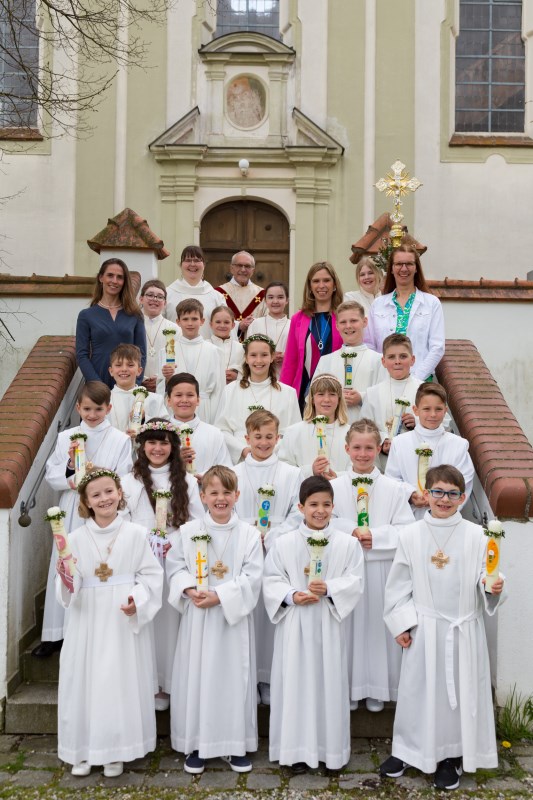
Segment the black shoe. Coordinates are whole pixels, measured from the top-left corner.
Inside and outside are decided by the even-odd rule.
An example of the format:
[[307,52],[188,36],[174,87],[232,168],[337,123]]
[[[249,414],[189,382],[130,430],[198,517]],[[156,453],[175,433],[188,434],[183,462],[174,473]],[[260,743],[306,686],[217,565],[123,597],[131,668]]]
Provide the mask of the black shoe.
[[31,655],[38,658],[47,658],[54,654],[53,653],[61,650],[63,644],[63,640],[56,641],[43,641],[36,647],[31,651]]
[[184,771],[190,774],[200,774],[204,772],[205,766],[205,760],[199,757],[197,749],[190,754],[188,754],[184,763]]
[[386,761],[381,764],[379,770],[381,777],[397,778],[403,775],[403,774],[409,765],[397,758],[391,755]]
[[239,773],[244,773],[252,771],[252,763],[250,759],[246,756],[233,756],[222,756],[221,759],[227,762],[230,766],[232,770]]
[[438,789],[452,790],[458,788],[460,783],[459,779],[462,773],[462,758],[448,758],[438,763],[436,772],[434,778],[434,786]]
[[292,774],[295,775],[303,774],[307,773],[309,768],[306,762],[297,762],[293,764],[292,763],[291,768]]

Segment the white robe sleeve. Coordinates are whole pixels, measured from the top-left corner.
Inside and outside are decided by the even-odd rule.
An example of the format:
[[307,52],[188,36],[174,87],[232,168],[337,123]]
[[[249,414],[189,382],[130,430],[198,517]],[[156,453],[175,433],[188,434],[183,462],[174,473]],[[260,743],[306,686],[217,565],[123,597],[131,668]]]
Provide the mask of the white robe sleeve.
[[158,394],[150,393],[146,400],[144,405],[145,421],[149,421],[151,419],[156,417],[166,419],[170,419],[170,415],[164,401],[164,398]]
[[131,471],[133,466],[132,453],[132,448],[131,439],[125,435],[121,448],[116,453],[115,470],[120,477],[126,475]]
[[266,556],[264,569],[263,584],[263,597],[266,610],[270,619],[273,624],[277,624],[289,611],[293,606],[285,605],[285,598],[290,591],[293,590],[286,570],[281,557],[279,548],[273,547]]
[[190,475],[187,475],[188,492],[189,502],[189,519],[199,519],[204,517],[205,510],[200,499],[198,483],[194,477]]
[[187,605],[191,601],[183,593],[187,588],[196,588],[196,576],[190,572],[186,557],[184,550],[184,543],[186,539],[182,528],[182,532],[178,539],[176,544],[171,547],[167,554],[166,561],[166,575],[169,587],[169,591],[168,602],[177,609],[179,613],[183,614]]
[[362,549],[358,541],[353,540],[349,542],[349,555],[342,576],[326,579],[328,596],[320,601],[325,602],[333,617],[339,622],[347,617],[353,610],[362,596],[364,588],[364,559]]
[[430,316],[429,328],[427,335],[427,349],[423,357],[420,361],[416,361],[412,370],[413,375],[425,381],[429,375],[432,375],[443,356],[445,351],[445,332],[444,317],[441,303],[437,300],[433,305],[433,310]]
[[392,440],[385,470],[385,475],[401,483],[409,500],[413,493],[418,491],[418,487],[415,486],[404,480],[401,469],[399,449],[398,442],[399,438],[395,436]]
[[45,477],[46,481],[51,488],[58,491],[71,490],[66,475],[66,468],[68,460],[68,443],[67,446],[67,451],[65,451],[65,439],[60,435],[57,439],[54,451],[47,461],[45,471]]
[[154,618],[162,603],[162,595],[164,575],[163,569],[154,555],[144,535],[141,535],[138,540],[138,559],[135,572],[135,584],[131,592],[136,606],[136,614],[128,618],[129,625],[133,633],[137,633]]
[[372,546],[371,550],[390,551],[395,551],[398,543],[398,539],[401,528],[411,524],[415,521],[414,516],[403,491],[397,491],[395,500],[391,500],[391,523],[372,527],[372,522],[370,519],[370,530],[372,534]]
[[418,624],[418,617],[413,598],[413,585],[411,567],[404,545],[402,537],[400,537],[394,560],[386,583],[384,599],[384,620],[391,633],[395,638],[402,633],[409,630]]
[[263,569],[263,560],[261,544],[257,532],[254,528],[249,535],[242,567],[240,573],[232,579],[216,586],[216,589],[224,616],[229,625],[234,625],[250,614],[257,604],[260,592]]

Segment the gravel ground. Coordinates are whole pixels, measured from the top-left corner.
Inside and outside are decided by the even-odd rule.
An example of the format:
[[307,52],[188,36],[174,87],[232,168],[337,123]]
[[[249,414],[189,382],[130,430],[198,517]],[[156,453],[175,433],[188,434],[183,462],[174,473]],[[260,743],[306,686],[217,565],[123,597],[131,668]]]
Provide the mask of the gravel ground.
[[[381,781],[377,773],[378,764],[390,753],[390,740],[353,739],[351,761],[341,773],[330,775],[324,770],[313,771],[304,775],[292,776],[289,770],[269,761],[267,741],[261,738],[259,750],[253,757],[254,769],[250,774],[237,775],[221,760],[211,760],[203,775],[192,777],[183,772],[183,757],[171,750],[168,738],[161,738],[156,751],[145,758],[128,764],[127,769],[119,779],[105,779],[97,767],[88,778],[73,778],[68,767],[57,759],[57,739],[53,736],[22,736],[0,735],[0,798],[15,798],[57,800],[70,797],[74,791],[78,800],[114,798],[121,800],[140,800],[185,798],[189,800],[227,800],[234,797],[244,800],[282,799],[293,800],[320,798],[378,798],[405,800],[441,795],[433,789],[431,779],[410,768],[401,779]],[[533,743],[515,743],[510,749],[501,749],[499,769],[463,776],[460,789],[452,793],[454,800],[465,798],[533,798]]]

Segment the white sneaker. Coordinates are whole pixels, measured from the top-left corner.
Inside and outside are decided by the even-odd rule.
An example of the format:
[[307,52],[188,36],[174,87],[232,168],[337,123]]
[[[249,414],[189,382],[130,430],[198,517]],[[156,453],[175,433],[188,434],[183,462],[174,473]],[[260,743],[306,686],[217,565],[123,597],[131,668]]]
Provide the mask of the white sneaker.
[[91,765],[87,761],[83,761],[79,763],[72,766],[71,771],[71,775],[78,777],[85,777],[89,775],[91,771]]
[[103,773],[105,777],[112,778],[120,776],[123,772],[123,762],[113,762],[104,765],[103,769]]
[[350,710],[353,711],[357,710],[359,704],[357,700],[350,700]]
[[260,694],[262,704],[266,705],[270,705],[270,684],[264,682],[260,682],[258,687]]
[[382,701],[371,698],[366,698],[366,707],[368,711],[375,713],[381,712],[384,707],[384,702]]

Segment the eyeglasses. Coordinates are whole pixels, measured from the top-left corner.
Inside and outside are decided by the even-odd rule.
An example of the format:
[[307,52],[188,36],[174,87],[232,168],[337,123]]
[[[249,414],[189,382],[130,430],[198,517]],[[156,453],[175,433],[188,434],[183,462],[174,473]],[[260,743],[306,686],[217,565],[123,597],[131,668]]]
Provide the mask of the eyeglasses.
[[150,299],[156,300],[162,302],[166,300],[166,297],[163,295],[158,295],[148,292],[144,295],[145,298]]
[[204,263],[203,259],[197,258],[185,258],[182,263],[195,264],[200,264]]
[[462,492],[458,490],[451,490],[447,491],[440,489],[429,489],[429,492],[433,498],[438,499],[443,499],[446,495],[451,501],[457,500],[462,496]]
[[231,265],[239,269],[252,270],[255,268],[253,265],[243,264],[236,264],[238,263]]
[[416,262],[413,261],[409,262],[397,262],[397,261],[393,263],[393,268],[396,267],[404,267],[402,266],[409,267],[416,267]]

